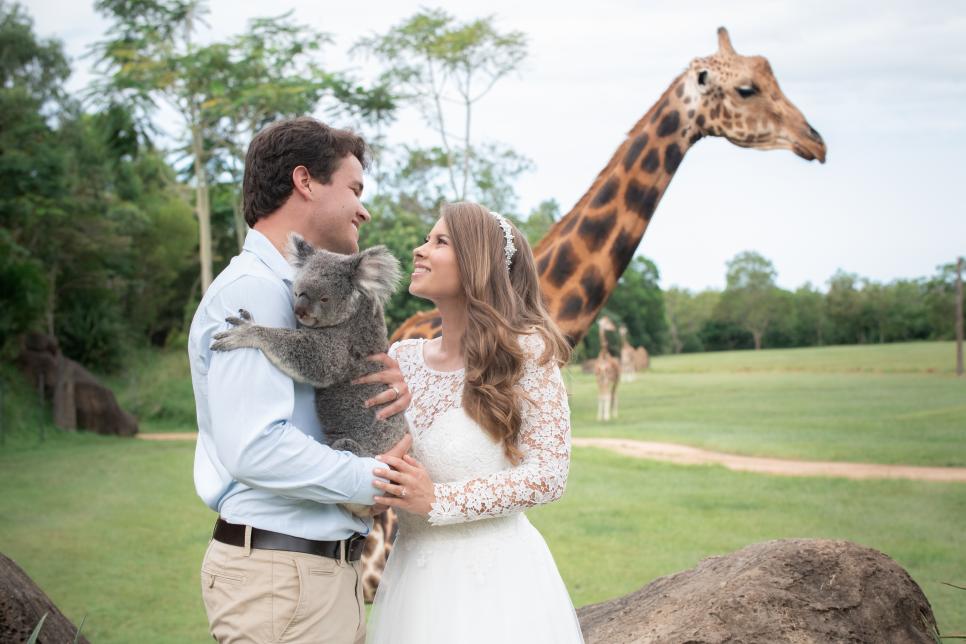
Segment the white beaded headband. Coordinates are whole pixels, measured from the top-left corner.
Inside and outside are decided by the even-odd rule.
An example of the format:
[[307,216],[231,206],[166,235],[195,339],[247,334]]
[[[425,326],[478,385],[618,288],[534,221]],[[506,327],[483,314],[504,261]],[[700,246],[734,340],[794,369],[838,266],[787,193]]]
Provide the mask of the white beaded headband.
[[495,217],[503,232],[505,240],[504,250],[506,267],[508,271],[510,270],[512,259],[517,249],[514,244],[512,230],[509,223],[505,217],[498,213],[493,211],[489,211],[491,215]]

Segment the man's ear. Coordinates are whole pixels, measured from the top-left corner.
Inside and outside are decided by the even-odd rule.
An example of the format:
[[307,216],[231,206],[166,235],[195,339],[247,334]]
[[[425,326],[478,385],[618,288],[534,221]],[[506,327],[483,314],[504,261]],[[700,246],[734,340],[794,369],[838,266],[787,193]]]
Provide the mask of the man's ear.
[[315,253],[315,249],[298,234],[293,232],[288,235],[288,242],[286,250],[290,264],[297,268],[301,268],[309,258]]
[[353,280],[357,288],[381,306],[385,305],[395,290],[401,276],[400,263],[385,246],[379,245],[357,254],[353,274]]
[[293,169],[292,174],[293,191],[304,198],[309,199],[312,192],[311,185],[312,177],[307,168],[303,165],[299,165]]

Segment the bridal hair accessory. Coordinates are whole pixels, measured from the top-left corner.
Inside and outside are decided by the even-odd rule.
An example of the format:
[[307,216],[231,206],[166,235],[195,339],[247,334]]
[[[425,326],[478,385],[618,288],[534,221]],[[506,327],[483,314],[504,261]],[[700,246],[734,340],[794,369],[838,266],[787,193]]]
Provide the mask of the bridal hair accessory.
[[510,224],[505,217],[498,213],[493,211],[489,211],[491,215],[495,217],[502,230],[506,242],[504,247],[505,261],[506,267],[508,271],[510,270],[512,259],[517,249],[513,241],[513,236]]

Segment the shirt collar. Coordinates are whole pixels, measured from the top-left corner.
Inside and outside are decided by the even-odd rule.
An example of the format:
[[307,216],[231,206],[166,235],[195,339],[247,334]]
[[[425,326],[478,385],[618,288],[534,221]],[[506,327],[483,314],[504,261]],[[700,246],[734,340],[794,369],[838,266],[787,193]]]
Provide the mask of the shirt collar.
[[293,281],[295,273],[294,269],[265,235],[253,229],[249,229],[242,249],[252,253],[280,278],[289,284]]

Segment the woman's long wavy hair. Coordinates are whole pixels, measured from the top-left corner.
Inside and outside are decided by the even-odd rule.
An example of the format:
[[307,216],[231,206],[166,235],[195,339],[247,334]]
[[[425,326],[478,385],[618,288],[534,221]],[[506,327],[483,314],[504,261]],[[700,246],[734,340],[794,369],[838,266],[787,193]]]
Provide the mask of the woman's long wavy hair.
[[519,387],[526,357],[518,336],[536,333],[542,337],[545,349],[540,359],[541,364],[553,359],[561,366],[570,358],[570,346],[548,313],[539,289],[539,280],[531,247],[521,232],[510,223],[516,251],[507,270],[505,259],[506,238],[497,218],[482,206],[467,201],[443,205],[441,212],[450,236],[466,301],[467,321],[462,341],[465,370],[465,384],[462,402],[465,412],[496,440],[502,442],[507,457],[516,464],[523,455],[518,444],[522,418],[521,403],[526,394]]

